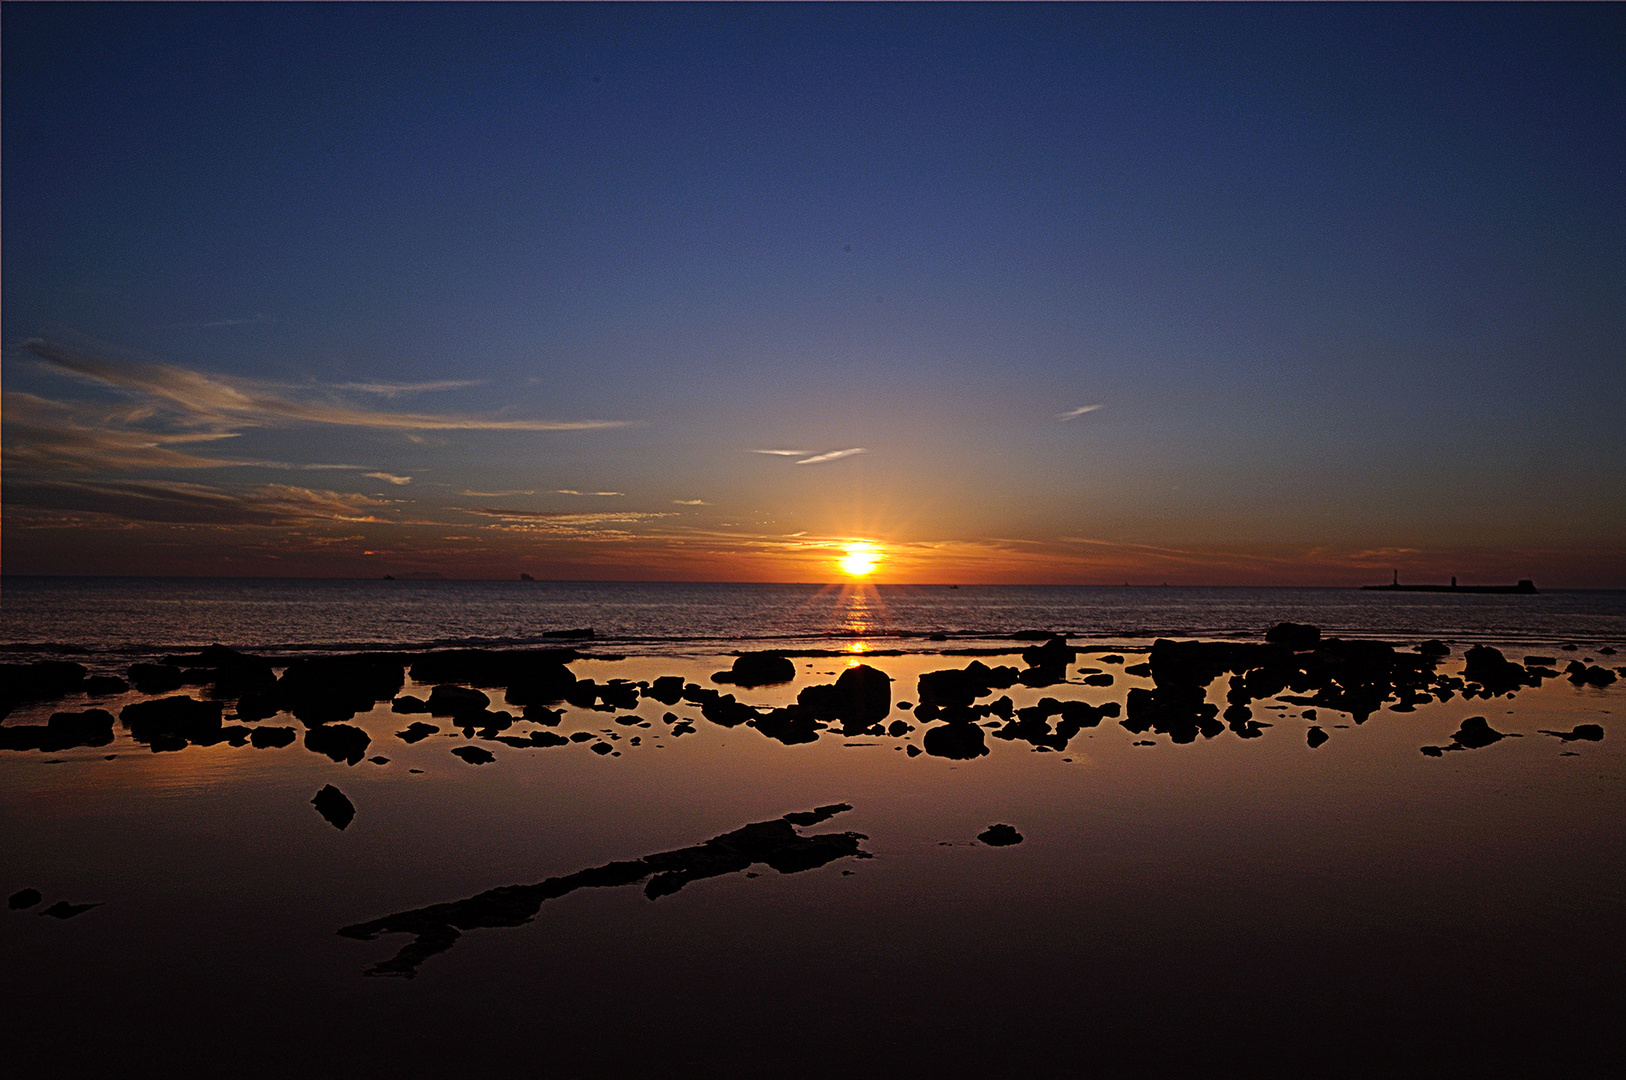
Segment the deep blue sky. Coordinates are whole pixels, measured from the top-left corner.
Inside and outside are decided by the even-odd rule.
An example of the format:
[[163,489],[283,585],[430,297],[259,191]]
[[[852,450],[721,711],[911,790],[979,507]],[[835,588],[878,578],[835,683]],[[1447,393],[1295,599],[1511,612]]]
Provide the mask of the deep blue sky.
[[[1626,586],[1626,8],[1539,6],[229,6],[7,5],[3,8],[3,307],[6,570],[358,574],[409,569],[500,576],[819,578],[845,539],[880,541],[893,580],[1362,582],[1380,571]],[[621,426],[528,430],[587,420]]]

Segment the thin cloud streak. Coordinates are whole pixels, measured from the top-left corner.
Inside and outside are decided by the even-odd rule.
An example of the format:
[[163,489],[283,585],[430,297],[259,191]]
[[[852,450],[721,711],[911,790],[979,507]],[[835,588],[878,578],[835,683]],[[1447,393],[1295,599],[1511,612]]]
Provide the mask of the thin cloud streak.
[[25,343],[28,350],[54,369],[95,383],[155,397],[194,422],[272,427],[301,423],[311,423],[350,427],[412,431],[461,430],[554,431],[591,430],[631,426],[631,421],[611,420],[558,421],[475,417],[441,414],[376,412],[330,403],[295,400],[250,382],[206,375],[173,365],[124,361],[78,353],[38,338]]
[[192,483],[149,481],[75,482],[28,482],[7,484],[6,505],[63,513],[149,523],[226,526],[309,526],[336,522],[375,523],[382,521],[370,511],[390,504],[370,497],[281,485],[264,485],[243,491],[230,491]]
[[1058,414],[1059,419],[1064,422],[1072,420],[1097,410],[1103,407],[1101,404],[1092,404],[1078,407],[1069,411]]
[[764,455],[788,457],[799,457],[809,453],[809,451],[803,450],[779,449],[753,449],[748,452]]
[[414,383],[384,383],[380,382],[362,383],[355,382],[338,384],[337,389],[357,391],[390,398],[405,394],[446,391],[466,388],[481,385],[484,380],[444,380]]
[[796,465],[807,465],[820,464],[867,453],[867,448],[856,447],[821,453],[796,461]]

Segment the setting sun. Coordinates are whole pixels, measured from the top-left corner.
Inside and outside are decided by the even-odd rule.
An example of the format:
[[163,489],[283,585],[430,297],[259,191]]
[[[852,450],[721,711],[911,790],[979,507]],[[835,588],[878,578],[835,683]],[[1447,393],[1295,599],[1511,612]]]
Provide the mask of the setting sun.
[[838,563],[843,572],[854,577],[865,577],[874,570],[881,557],[881,553],[876,545],[868,541],[854,541],[845,545],[844,554]]

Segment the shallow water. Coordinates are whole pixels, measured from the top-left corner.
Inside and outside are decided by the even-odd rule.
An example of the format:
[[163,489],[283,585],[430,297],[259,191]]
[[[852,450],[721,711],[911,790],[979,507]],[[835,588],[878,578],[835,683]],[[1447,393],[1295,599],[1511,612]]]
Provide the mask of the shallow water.
[[[390,763],[346,766],[303,748],[198,747],[156,755],[121,734],[111,747],[0,755],[0,889],[105,904],[68,921],[0,911],[12,1056],[25,1075],[88,1076],[135,1055],[173,1075],[526,1076],[927,1074],[1347,1075],[1420,1068],[1567,1073],[1620,1050],[1621,962],[1626,959],[1626,765],[1613,719],[1620,688],[1578,688],[1561,678],[1503,699],[1446,702],[1369,718],[1319,711],[1329,742],[1310,750],[1302,707],[1256,711],[1264,734],[1149,745],[1109,719],[1057,753],[991,738],[988,756],[966,762],[906,754],[922,733],[783,744],[644,699],[635,714],[568,709],[558,732],[600,731],[620,756],[596,756],[587,743],[524,751],[492,743],[494,764],[469,767],[448,752],[465,741],[444,733],[409,746],[391,734],[413,719],[379,707],[354,719]],[[807,832],[858,830],[873,857],[782,875],[760,865],[648,901],[639,886],[583,889],[546,903],[524,927],[472,930],[408,980],[363,977],[407,939],[349,940],[335,931],[366,919],[703,842],[749,823],[840,801],[854,808]],[[578,677],[643,679],[674,673],[703,683],[727,656],[576,660]],[[781,705],[857,658],[798,658],[796,683],[736,693],[752,705]],[[1045,695],[1104,703],[1149,683],[1113,668],[1115,685],[1011,689],[1018,707]],[[1431,760],[1418,747],[1444,743],[1469,714],[1519,737]],[[909,701],[919,674],[966,659],[917,654],[871,658]],[[339,832],[309,802],[329,782],[354,801],[356,820]],[[1022,844],[992,849],[973,839],[994,821],[1016,825]],[[1601,723],[1603,741],[1563,743],[1538,731]],[[661,716],[695,717],[695,733],[672,738]],[[6,721],[19,724],[51,707],[26,706]]]

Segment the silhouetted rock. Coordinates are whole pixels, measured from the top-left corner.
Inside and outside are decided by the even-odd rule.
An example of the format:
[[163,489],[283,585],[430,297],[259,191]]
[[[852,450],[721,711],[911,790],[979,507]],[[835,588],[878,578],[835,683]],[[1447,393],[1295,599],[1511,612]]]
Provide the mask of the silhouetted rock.
[[501,732],[511,727],[515,719],[512,713],[501,711],[483,710],[478,713],[466,713],[459,716],[453,721],[456,726],[460,727],[465,738],[472,737],[478,732],[478,737],[485,739],[494,739]]
[[749,652],[737,656],[730,671],[714,673],[712,680],[718,683],[735,685],[748,689],[762,686],[783,684],[793,681],[796,673],[794,663],[782,654],[770,652]]
[[405,714],[418,714],[429,713],[431,709],[427,701],[412,695],[400,695],[393,699],[391,707],[392,713]]
[[400,654],[358,653],[345,655],[299,659],[289,665],[271,691],[274,702],[308,726],[339,722],[371,710],[378,701],[393,700],[404,684],[404,659]]
[[499,736],[495,741],[517,748],[529,748],[563,746],[568,744],[570,739],[552,732],[542,731],[531,731],[528,736]]
[[64,661],[41,661],[27,664],[0,664],[0,719],[5,716],[21,703],[56,700],[83,687],[86,677],[86,669],[80,664]]
[[1321,631],[1317,626],[1288,622],[1280,622],[1265,633],[1266,643],[1280,645],[1294,651],[1308,651],[1317,647],[1321,639]]
[[978,835],[977,839],[988,846],[1007,846],[1021,843],[1024,837],[1012,826],[1005,824],[992,824],[985,831]]
[[305,734],[304,745],[308,750],[325,755],[335,762],[344,762],[352,767],[361,761],[370,742],[370,738],[365,731],[353,726],[342,724],[329,724],[311,728]]
[[1425,656],[1436,658],[1442,658],[1450,655],[1450,648],[1442,642],[1436,639],[1431,639],[1416,646],[1416,651]]
[[[677,892],[693,881],[743,871],[759,863],[786,875],[816,868],[842,858],[867,857],[859,844],[866,837],[854,832],[801,835],[788,817],[754,823],[694,846],[596,867],[528,886],[518,885],[499,887],[461,901],[433,905],[342,928],[338,934],[360,940],[375,940],[380,934],[407,933],[414,938],[391,959],[367,968],[366,975],[412,977],[427,959],[450,948],[466,930],[520,926],[534,918],[543,903],[585,887],[619,887],[647,880],[645,895],[652,900]],[[832,806],[808,812],[822,820],[841,811]]]
[[414,722],[402,731],[396,733],[396,737],[409,744],[417,742],[440,731],[439,726],[421,722]]
[[73,918],[101,905],[99,902],[80,904],[72,904],[66,901],[59,901],[39,913],[43,916],[47,916],[61,920]]
[[974,723],[949,723],[928,729],[923,738],[924,750],[928,755],[958,760],[970,760],[989,753],[983,730]]
[[1075,660],[1078,651],[1069,646],[1064,636],[1052,635],[1041,645],[1023,650],[1022,657],[1029,666],[1038,668],[1053,667],[1064,668]]
[[55,752],[76,747],[95,747],[108,745],[113,742],[113,716],[105,710],[92,709],[81,712],[59,712],[52,715],[46,725],[12,725],[0,727],[0,749]]
[[644,696],[649,697],[665,705],[675,705],[682,697],[684,681],[680,676],[663,676],[655,679],[648,689],[644,692]]
[[1152,669],[1149,662],[1143,662],[1143,663],[1126,667],[1124,673],[1137,677],[1148,677],[1152,675]]
[[[553,704],[565,699],[576,680],[565,664],[580,657],[574,650],[565,649],[493,650],[479,649],[456,649],[422,654],[411,658],[411,675],[416,682],[430,684],[460,684],[483,687],[501,687],[505,689],[505,702],[516,706]],[[575,636],[591,637],[592,631],[566,632]]]
[[785,708],[772,710],[748,722],[764,735],[788,745],[804,744],[815,741],[826,725],[820,722],[806,706],[792,705]]
[[988,695],[995,689],[1006,689],[1016,684],[1020,674],[1016,668],[1007,666],[990,667],[979,661],[974,661],[963,669],[952,669],[923,673],[917,681],[917,692],[922,704],[951,708],[972,706],[976,698]]
[[276,684],[276,678],[269,660],[242,653],[217,643],[209,646],[195,654],[168,657],[165,664],[183,668],[183,679],[190,684],[210,687],[209,696],[236,700],[246,694],[267,692]]
[[613,748],[607,743],[601,741],[593,744],[590,748],[593,752],[602,756],[613,752]]
[[8,906],[10,910],[23,910],[37,905],[43,898],[39,890],[31,888],[25,888],[11,895],[8,900]]
[[1504,738],[1507,734],[1491,729],[1484,716],[1467,717],[1453,736],[1453,742],[1462,747],[1472,749],[1488,746]]
[[840,720],[851,734],[884,720],[891,710],[891,679],[883,672],[868,665],[858,664],[843,671],[836,683],[808,686],[798,694],[797,704],[816,720]]
[[282,748],[290,745],[295,741],[296,733],[292,727],[260,727],[253,730],[249,738],[250,744],[256,749],[273,748]]
[[1108,673],[1098,673],[1085,676],[1082,681],[1084,685],[1095,687],[1104,687],[1113,685],[1114,681],[1114,677]]
[[84,692],[91,697],[102,697],[115,696],[127,692],[130,687],[126,680],[117,676],[99,675],[86,678],[83,685]]
[[356,812],[352,802],[338,789],[330,784],[320,789],[311,802],[323,818],[336,828],[342,831],[353,821]]
[[1616,681],[1617,675],[1609,669],[1599,666],[1590,666],[1578,661],[1572,661],[1564,670],[1569,681],[1577,685],[1607,686]]
[[906,747],[906,755],[909,757],[919,756],[922,752],[921,747],[911,744]]
[[1581,724],[1566,732],[1551,730],[1541,730],[1539,733],[1557,737],[1566,742],[1579,740],[1588,741],[1601,741],[1604,736],[1604,730],[1599,724]]
[[598,699],[611,710],[632,710],[637,708],[640,693],[636,684],[624,679],[613,679],[598,688]]
[[756,709],[737,701],[732,695],[721,695],[712,690],[709,696],[700,702],[702,716],[709,721],[724,727],[734,727],[759,718]]
[[481,765],[493,762],[496,758],[491,752],[482,748],[473,746],[460,746],[452,749],[451,753],[471,765]]
[[437,685],[433,689],[427,703],[429,712],[434,716],[456,718],[469,713],[478,714],[486,711],[492,700],[485,694],[478,690],[452,685]]
[[236,708],[238,718],[245,721],[254,722],[272,717],[284,709],[277,699],[275,687],[269,690],[246,693],[238,700]]
[[222,703],[218,701],[201,701],[185,696],[175,696],[148,701],[133,703],[124,707],[119,716],[121,725],[129,731],[135,740],[149,746],[155,752],[181,749],[189,742],[204,745],[211,745],[221,740]]
[[1308,745],[1311,749],[1315,749],[1329,740],[1327,733],[1319,726],[1313,726],[1309,728],[1307,735],[1307,741]]
[[549,726],[556,726],[562,721],[564,709],[550,709],[541,705],[531,704],[523,707],[522,718],[527,721]]
[[1524,662],[1527,666],[1545,666],[1549,667],[1557,663],[1557,659],[1549,656],[1533,655],[1528,655],[1523,658]]
[[1496,695],[1513,692],[1524,686],[1539,685],[1539,678],[1533,678],[1525,668],[1518,664],[1507,660],[1500,651],[1492,647],[1480,645],[1470,648],[1467,653],[1462,678],[1481,685],[1491,694]]
[[170,664],[134,663],[127,670],[128,681],[141,693],[152,695],[168,693],[178,689],[184,684],[180,667]]

